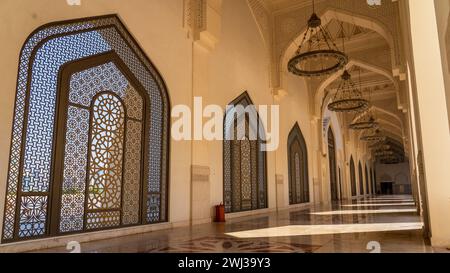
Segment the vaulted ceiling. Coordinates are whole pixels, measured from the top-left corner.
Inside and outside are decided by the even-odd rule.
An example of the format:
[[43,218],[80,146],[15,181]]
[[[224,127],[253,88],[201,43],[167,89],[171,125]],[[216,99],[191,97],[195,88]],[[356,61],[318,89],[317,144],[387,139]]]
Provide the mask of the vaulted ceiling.
[[[401,108],[404,103],[401,99],[402,85],[399,76],[394,74],[402,67],[401,43],[399,27],[398,3],[394,1],[382,1],[382,6],[375,9],[368,6],[365,0],[315,0],[316,13],[322,17],[322,22],[341,50],[344,42],[346,52],[349,56],[352,63],[348,68],[351,72],[353,79],[361,89],[365,97],[370,99],[380,121],[382,128],[394,139],[403,143],[405,138],[405,115]],[[307,21],[312,12],[312,0],[248,0],[250,6],[255,12],[255,18],[261,27],[261,31],[267,43],[273,57],[274,73],[273,84],[277,86],[277,75],[281,72],[286,72],[286,59],[290,58],[298,44],[298,40],[304,30]],[[336,90],[340,77],[334,76],[335,80],[330,81],[326,79],[309,79],[309,85],[312,90],[312,96],[322,96],[314,101],[326,104],[331,96]],[[353,116],[344,118],[344,122],[352,122]],[[323,88],[323,93],[319,92]]]

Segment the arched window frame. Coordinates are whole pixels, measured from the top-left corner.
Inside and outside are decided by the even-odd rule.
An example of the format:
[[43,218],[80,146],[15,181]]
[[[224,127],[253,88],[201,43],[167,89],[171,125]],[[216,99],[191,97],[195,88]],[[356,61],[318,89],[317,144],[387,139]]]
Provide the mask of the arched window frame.
[[[291,205],[295,204],[310,203],[309,188],[308,157],[307,146],[305,140],[298,123],[296,123],[289,133],[287,150],[288,152],[288,158],[289,188],[289,201]],[[297,173],[296,168],[298,168],[300,175],[300,189],[298,189],[296,181],[297,177]],[[299,156],[300,166],[296,166],[296,163],[294,159],[296,152]],[[300,190],[300,197],[296,193]],[[296,148],[299,150],[294,150]]]
[[[239,163],[232,159],[233,155],[233,146],[237,145],[238,140],[226,140],[232,125],[236,134],[236,128],[239,117],[233,112],[232,118],[230,118],[230,113],[226,112],[224,119],[223,164],[223,197],[226,213],[263,209],[268,207],[267,186],[267,169],[266,152],[262,150],[262,146],[265,139],[263,125],[256,108],[252,108],[258,121],[257,128],[252,127],[253,123],[248,126],[248,115],[245,116],[246,128],[246,136],[249,137],[249,130],[253,130],[257,137],[256,144],[255,154],[252,154],[251,167],[253,173],[252,178],[253,181],[256,169],[256,186],[252,185],[252,197],[251,208],[247,209],[242,209],[242,203],[237,205],[236,198],[242,201],[240,197],[236,197],[234,187],[238,184],[242,186],[240,181],[232,178],[236,176],[235,172],[236,168],[232,166]],[[246,91],[227,105],[231,106],[236,106],[240,105],[244,107],[254,105],[248,93]]]
[[366,191],[367,195],[370,195],[371,193],[371,189],[369,179],[368,169],[366,163],[365,165],[365,177]]
[[352,196],[354,197],[358,195],[357,190],[356,174],[356,170],[354,160],[352,155],[350,158],[350,174],[351,186]]
[[[154,149],[159,149],[155,157],[148,157],[146,164],[150,165],[151,173],[147,177],[149,185],[153,188],[147,192],[148,207],[146,223],[166,222],[168,217],[169,146],[170,128],[170,101],[165,83],[160,74],[142,50],[139,45],[116,15],[107,15],[95,17],[50,23],[40,27],[30,34],[22,48],[20,57],[11,147],[5,204],[2,243],[54,236],[49,234],[49,220],[51,216],[48,208],[52,198],[53,177],[48,180],[48,197],[46,201],[45,230],[43,234],[21,238],[17,236],[18,231],[20,199],[17,195],[22,184],[22,171],[29,112],[30,102],[31,83],[37,57],[43,57],[38,53],[42,47],[58,39],[64,40],[76,39],[80,36],[89,37],[101,37],[107,47],[97,49],[97,53],[87,53],[92,51],[77,48],[80,53],[79,55],[73,54],[73,60],[65,61],[69,57],[65,55],[54,56],[55,60],[61,61],[60,68],[68,63],[112,51],[129,66],[131,71],[152,98],[150,125],[154,133],[148,137],[149,141],[158,140],[154,143]],[[52,127],[54,135],[59,128]],[[57,106],[56,102],[49,110],[54,107],[56,113]],[[88,47],[88,42],[84,40],[83,46]],[[55,124],[58,118],[55,113],[54,120]],[[156,184],[159,192],[153,190]],[[51,155],[55,154],[56,150],[52,149]],[[70,46],[65,49],[70,50]]]
[[330,125],[327,135],[328,143],[328,150],[329,166],[330,182],[330,186],[331,200],[339,200],[339,188],[337,174],[336,150],[336,146],[335,135]]
[[358,168],[359,178],[360,194],[361,195],[365,195],[364,189],[363,172],[361,161],[359,161]]

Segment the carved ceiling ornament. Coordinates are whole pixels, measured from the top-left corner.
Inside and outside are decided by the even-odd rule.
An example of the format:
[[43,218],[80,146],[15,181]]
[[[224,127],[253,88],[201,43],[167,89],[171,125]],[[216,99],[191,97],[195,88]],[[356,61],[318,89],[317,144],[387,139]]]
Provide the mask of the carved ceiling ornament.
[[195,39],[193,40],[198,40],[201,31],[205,30],[206,26],[206,22],[207,0],[184,0],[184,26],[188,31],[190,38]]

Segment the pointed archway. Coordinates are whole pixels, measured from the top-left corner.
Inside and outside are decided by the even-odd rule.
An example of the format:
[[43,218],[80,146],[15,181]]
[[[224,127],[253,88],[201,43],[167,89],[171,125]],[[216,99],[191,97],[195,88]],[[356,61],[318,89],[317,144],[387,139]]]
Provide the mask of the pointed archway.
[[331,200],[334,201],[339,200],[339,196],[338,192],[339,190],[337,178],[337,174],[336,153],[336,146],[335,137],[331,127],[329,127],[328,132],[328,148],[329,166],[330,188],[331,196]]
[[296,123],[290,133],[288,139],[288,153],[289,175],[289,201],[291,205],[294,204],[308,203],[310,201],[309,192],[308,160],[307,148],[305,140],[298,124]]

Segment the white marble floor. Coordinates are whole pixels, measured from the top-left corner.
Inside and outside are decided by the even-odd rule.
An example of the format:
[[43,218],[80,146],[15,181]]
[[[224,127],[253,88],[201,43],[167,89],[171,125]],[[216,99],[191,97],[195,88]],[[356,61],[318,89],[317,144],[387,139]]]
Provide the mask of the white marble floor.
[[[415,205],[410,196],[381,196],[325,206],[316,206],[308,209],[286,210],[275,213],[257,215],[252,217],[232,219],[226,223],[213,223],[153,232],[82,244],[81,248],[83,252],[167,252],[234,253],[238,252],[251,253],[256,252],[301,253],[309,252],[322,253],[367,253],[372,251],[374,244],[381,253],[398,253],[450,252],[444,249],[435,249],[429,246],[422,237],[422,231],[423,223],[417,214]],[[67,252],[66,248],[56,248],[39,252]]]

